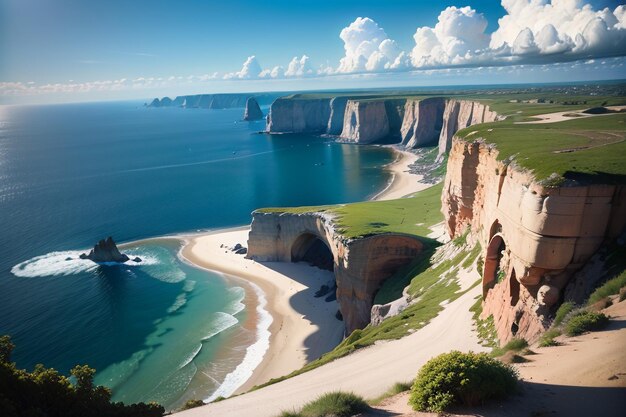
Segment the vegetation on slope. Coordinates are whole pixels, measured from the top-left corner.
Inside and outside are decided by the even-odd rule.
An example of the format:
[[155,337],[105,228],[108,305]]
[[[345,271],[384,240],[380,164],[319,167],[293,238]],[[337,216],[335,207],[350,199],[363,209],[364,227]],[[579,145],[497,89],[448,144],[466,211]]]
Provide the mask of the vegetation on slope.
[[33,416],[62,416],[73,417],[106,416],[151,417],[162,416],[164,412],[164,407],[154,403],[147,404],[143,403],[128,405],[119,402],[111,403],[111,392],[108,388],[101,386],[94,386],[93,381],[95,370],[85,365],[81,366],[76,366],[70,371],[75,383],[52,368],[46,368],[40,364],[31,372],[21,369],[17,369],[15,363],[11,362],[11,354],[14,346],[9,336],[1,336],[0,341],[0,409],[4,417]]
[[517,373],[512,367],[490,357],[483,353],[478,354],[473,352],[465,353],[455,351],[448,353],[442,354],[428,361],[420,370],[411,390],[409,402],[415,410],[441,413],[456,404],[471,406],[479,405],[490,399],[502,398],[514,392],[517,385]]
[[337,391],[325,394],[310,402],[304,405],[300,411],[284,411],[279,417],[350,417],[366,411],[370,408],[366,402],[360,397],[352,393]]

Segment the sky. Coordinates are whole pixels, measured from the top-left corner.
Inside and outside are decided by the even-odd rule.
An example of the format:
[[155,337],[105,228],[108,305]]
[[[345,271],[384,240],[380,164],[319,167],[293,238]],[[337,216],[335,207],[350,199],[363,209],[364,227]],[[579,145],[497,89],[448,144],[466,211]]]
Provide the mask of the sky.
[[0,103],[40,103],[124,99],[211,92],[282,91],[320,89],[545,82],[613,79],[626,78],[626,6],[615,0],[451,0],[447,1],[369,0],[182,1],[178,0],[0,0]]

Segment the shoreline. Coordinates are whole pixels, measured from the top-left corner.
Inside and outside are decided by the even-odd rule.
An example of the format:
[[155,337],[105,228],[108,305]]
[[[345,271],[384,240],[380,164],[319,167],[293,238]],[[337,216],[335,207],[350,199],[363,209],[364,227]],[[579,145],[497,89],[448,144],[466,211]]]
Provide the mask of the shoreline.
[[[229,278],[243,280],[259,287],[266,299],[265,309],[273,319],[267,328],[269,332],[269,345],[247,379],[229,393],[222,389],[231,375],[237,372],[243,363],[227,376],[216,392],[209,397],[209,402],[219,395],[226,396],[243,393],[274,378],[284,376],[302,367],[312,360],[333,349],[343,339],[344,323],[335,318],[335,311],[329,310],[322,298],[314,298],[313,294],[325,281],[309,281],[309,275],[323,274],[327,272],[301,263],[297,264],[270,262],[259,263],[236,254],[220,246],[233,247],[237,242],[246,245],[250,226],[238,227],[178,236],[183,242],[179,257],[194,266],[223,274]],[[421,183],[421,175],[410,173],[410,167],[419,157],[413,153],[390,146],[398,157],[384,168],[393,173],[388,185],[368,200],[388,200],[400,198],[428,188],[430,184]],[[301,313],[305,308],[294,306],[291,299],[305,297],[310,305],[324,313],[313,318]],[[247,309],[258,308],[259,302],[246,306]],[[328,278],[335,279],[330,272]],[[312,338],[317,339],[315,343],[310,342]],[[257,334],[262,330],[257,327]],[[244,362],[249,358],[247,353]]]

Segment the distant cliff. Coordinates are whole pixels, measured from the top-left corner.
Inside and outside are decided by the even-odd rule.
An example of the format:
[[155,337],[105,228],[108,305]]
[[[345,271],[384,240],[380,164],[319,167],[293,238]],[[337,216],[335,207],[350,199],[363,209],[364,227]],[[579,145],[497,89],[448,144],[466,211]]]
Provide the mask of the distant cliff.
[[263,118],[263,114],[257,101],[254,97],[247,98],[244,114],[243,121],[249,121],[260,120]]
[[440,97],[419,99],[367,97],[351,98],[347,96],[340,96],[332,98],[312,98],[297,96],[279,98],[271,106],[266,129],[270,133],[306,133],[335,135],[347,142],[362,144],[389,142],[398,142],[410,149],[438,143],[441,155],[450,149],[452,137],[455,132],[470,125],[498,120],[499,116],[486,105],[476,101],[451,99]]
[[216,109],[239,108],[245,108],[248,98],[254,97],[257,102],[262,105],[267,105],[277,98],[277,94],[271,94],[267,93],[261,94],[242,93],[240,94],[203,94],[178,96],[173,100],[167,97],[161,98],[156,98],[152,100],[148,107],[172,107],[195,108]]

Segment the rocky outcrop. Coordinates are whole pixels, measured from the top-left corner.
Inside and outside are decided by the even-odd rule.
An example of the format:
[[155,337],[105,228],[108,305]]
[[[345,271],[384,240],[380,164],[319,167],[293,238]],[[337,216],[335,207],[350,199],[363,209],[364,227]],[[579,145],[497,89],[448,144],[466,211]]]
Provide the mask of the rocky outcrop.
[[422,100],[407,100],[405,107],[404,116],[400,131],[401,137],[401,144],[407,148],[415,148],[429,145],[437,143],[441,132],[446,101],[444,98],[435,97]]
[[[330,217],[321,213],[292,214],[288,213],[267,213],[259,211],[253,213],[253,219],[249,236],[247,257],[259,261],[277,261],[288,262],[306,260],[321,266],[327,262],[322,259],[324,252],[334,271],[337,286],[336,296],[345,323],[347,334],[370,323],[371,310],[375,294],[385,280],[401,267],[412,261],[423,249],[422,243],[413,236],[398,234],[384,234],[356,239],[346,239],[335,231]],[[310,251],[314,252],[314,259],[308,255]],[[319,245],[323,245],[320,251]]]
[[564,289],[576,272],[583,267],[606,240],[615,238],[623,231],[626,224],[626,185],[593,185],[547,188],[538,183],[531,174],[511,164],[498,160],[498,150],[493,146],[478,141],[471,143],[455,138],[452,143],[442,197],[442,207],[448,232],[451,238],[459,236],[468,228],[483,249],[483,316],[493,315],[499,338],[504,342],[516,336],[532,341],[549,325],[549,320],[563,294]]
[[245,121],[249,121],[260,120],[264,117],[260,107],[258,103],[255,98],[251,97],[247,99],[243,119]]
[[270,133],[325,133],[328,127],[330,115],[330,99],[326,98],[320,99],[279,98],[272,103],[268,117],[266,130]]
[[[88,254],[84,253],[80,255],[80,259],[87,259],[97,263],[123,263],[128,261],[131,259],[125,254],[121,254],[111,236],[106,239],[100,240]],[[141,262],[141,258],[135,258],[134,262]]]

